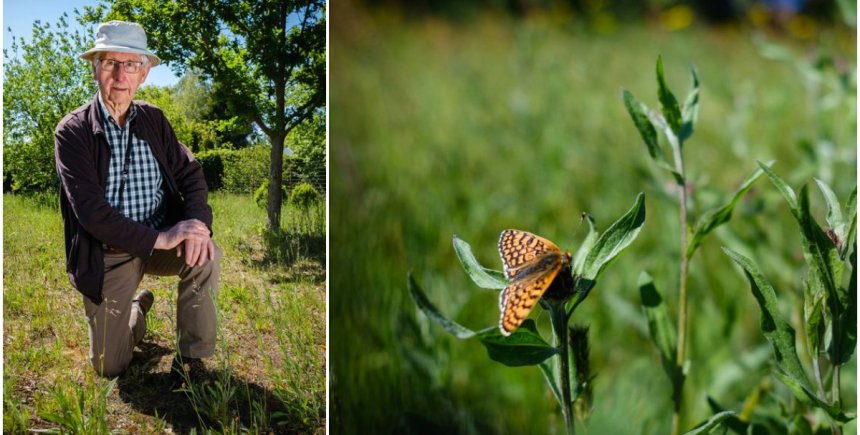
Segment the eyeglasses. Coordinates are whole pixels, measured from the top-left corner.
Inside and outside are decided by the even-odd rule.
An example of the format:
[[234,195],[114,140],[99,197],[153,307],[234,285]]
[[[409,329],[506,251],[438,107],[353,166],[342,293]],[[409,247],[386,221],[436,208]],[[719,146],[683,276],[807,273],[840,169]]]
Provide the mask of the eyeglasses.
[[121,61],[113,59],[100,59],[101,68],[105,71],[109,72],[114,71],[117,65],[122,65],[124,72],[131,74],[137,73],[144,62],[140,61]]

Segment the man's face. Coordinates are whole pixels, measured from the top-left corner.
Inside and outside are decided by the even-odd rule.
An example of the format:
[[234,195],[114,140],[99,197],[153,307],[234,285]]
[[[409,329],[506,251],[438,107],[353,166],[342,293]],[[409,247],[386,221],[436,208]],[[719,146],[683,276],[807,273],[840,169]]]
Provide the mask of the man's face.
[[140,67],[136,73],[127,73],[122,64],[116,64],[112,71],[106,71],[103,65],[103,59],[111,59],[120,62],[125,62],[129,61],[140,62],[143,57],[139,54],[114,52],[107,52],[100,55],[100,60],[94,68],[94,77],[98,84],[102,97],[107,104],[117,105],[124,107],[130,104],[133,99],[137,89],[145,80],[150,69],[150,64],[148,63]]

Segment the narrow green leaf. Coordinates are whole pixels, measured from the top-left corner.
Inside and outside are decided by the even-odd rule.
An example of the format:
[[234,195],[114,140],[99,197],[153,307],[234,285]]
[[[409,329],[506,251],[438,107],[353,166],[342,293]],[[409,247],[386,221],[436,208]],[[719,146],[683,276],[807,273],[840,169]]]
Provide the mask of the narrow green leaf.
[[856,348],[857,338],[857,292],[856,288],[857,280],[856,255],[856,245],[854,247],[849,258],[852,270],[848,288],[844,290],[840,288],[839,300],[840,306],[840,310],[833,320],[832,328],[834,336],[831,341],[830,347],[828,350],[829,357],[832,363],[836,365],[844,365],[850,360]]
[[684,435],[700,435],[712,433],[714,429],[718,428],[726,418],[733,417],[736,413],[733,411],[724,411],[714,415],[706,421],[700,424],[693,429],[685,433]]
[[508,284],[503,272],[483,267],[477,261],[472,252],[470,245],[455,235],[453,238],[453,245],[458,258],[464,269],[470,277],[479,287],[487,289],[504,289]]
[[549,358],[538,364],[538,365],[553,394],[560,406],[564,406],[560,389],[555,374],[556,373],[554,361],[557,360]]
[[682,112],[682,123],[681,130],[679,134],[679,140],[683,141],[690,137],[698,120],[699,104],[699,82],[698,73],[695,67],[691,68],[692,84],[690,93],[686,97]]
[[441,326],[447,331],[459,339],[468,339],[478,334],[470,329],[464,327],[442,315],[438,310],[426,297],[423,291],[414,279],[413,275],[410,271],[408,274],[408,286],[411,297],[419,309],[429,318]]
[[776,371],[773,375],[787,386],[796,398],[800,401],[820,408],[829,414],[835,420],[842,423],[846,423],[854,419],[854,415],[848,416],[838,407],[830,404],[816,396],[811,389],[790,375]]
[[657,133],[648,116],[648,108],[634,97],[629,91],[623,90],[622,95],[625,106],[633,122],[646,145],[649,155],[658,165],[671,171],[673,170],[666,159],[660,146],[658,140]]
[[777,298],[774,289],[767,279],[762,275],[755,264],[749,259],[736,252],[724,247],[723,251],[742,268],[750,284],[752,292],[761,310],[761,329],[766,338],[771,344],[777,366],[783,371],[803,385],[809,385],[808,379],[796,352],[795,339],[795,330],[783,319],[778,310]]
[[840,281],[843,270],[843,265],[839,258],[834,244],[813,218],[811,214],[808,191],[808,186],[804,185],[801,189],[799,199],[800,215],[798,221],[801,228],[801,234],[802,250],[806,261],[810,267],[810,279],[819,279],[829,298],[837,296],[837,286]]
[[581,275],[585,264],[585,257],[594,245],[600,233],[596,230],[593,217],[585,212],[585,219],[589,227],[589,231],[586,237],[574,255],[573,259],[574,275]]
[[[763,173],[762,169],[757,169],[749,178],[745,180],[729,202],[721,207],[709,211],[700,218],[696,225],[688,246],[686,254],[689,260],[706,236],[716,228],[730,220],[733,212],[739,201],[752,186],[753,184]],[[768,162],[768,168],[773,162]]]
[[826,221],[828,225],[833,231],[839,240],[842,241],[847,234],[848,227],[845,218],[842,213],[842,209],[835,194],[829,186],[824,181],[814,178],[815,181],[825,199],[828,209],[826,217]]
[[649,332],[660,353],[663,368],[673,385],[681,379],[676,362],[677,341],[675,328],[670,320],[667,307],[662,297],[654,285],[652,277],[646,272],[642,270],[638,280],[638,284],[644,312],[648,322]]
[[582,276],[587,280],[596,281],[608,265],[617,258],[620,253],[636,239],[644,223],[646,215],[644,201],[644,193],[639,193],[634,204],[628,212],[611,225],[607,230],[600,235],[586,257],[584,263]]
[[823,288],[816,284],[819,280],[808,280],[803,287],[804,295],[804,316],[805,330],[808,346],[808,352],[811,358],[818,357],[824,335],[825,324],[824,321],[824,304],[826,293]]
[[[722,421],[722,424],[735,433],[740,434],[746,434],[749,423],[741,420],[735,415],[729,417]],[[711,411],[717,414],[726,411],[725,407],[720,404],[710,396],[707,396],[707,401]]]
[[671,129],[676,136],[680,133],[681,119],[681,115],[679,105],[676,98],[669,89],[666,83],[665,79],[662,56],[658,56],[656,70],[658,86],[658,96],[661,106],[663,115]]
[[799,222],[800,220],[800,212],[798,207],[798,203],[796,195],[792,189],[777,175],[772,171],[769,165],[759,162],[757,162],[759,166],[767,175],[775,186],[781,193],[788,204],[791,212]]
[[840,256],[843,259],[847,257],[850,249],[854,244],[856,235],[857,197],[857,188],[856,183],[849,197],[845,210],[846,221],[848,224],[848,229],[846,232],[844,245]]
[[487,349],[490,358],[508,366],[517,366],[536,365],[559,352],[558,348],[550,345],[539,335],[534,320],[526,319],[520,327],[509,336],[503,336],[497,327],[486,329],[478,334],[478,338]]

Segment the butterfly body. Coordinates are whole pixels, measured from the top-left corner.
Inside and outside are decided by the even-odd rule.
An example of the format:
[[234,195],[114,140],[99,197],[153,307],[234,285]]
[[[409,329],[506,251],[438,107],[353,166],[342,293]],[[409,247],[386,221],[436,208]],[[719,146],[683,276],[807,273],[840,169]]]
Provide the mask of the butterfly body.
[[[500,299],[501,318],[500,323],[500,330],[503,335],[509,335],[520,326],[535,305],[553,284],[560,271],[564,270],[566,275],[570,275],[571,255],[569,251],[563,253],[553,242],[528,232],[508,229],[502,232],[499,241],[499,249],[506,277],[513,281],[501,292]],[[570,277],[568,276],[561,285],[569,285]]]

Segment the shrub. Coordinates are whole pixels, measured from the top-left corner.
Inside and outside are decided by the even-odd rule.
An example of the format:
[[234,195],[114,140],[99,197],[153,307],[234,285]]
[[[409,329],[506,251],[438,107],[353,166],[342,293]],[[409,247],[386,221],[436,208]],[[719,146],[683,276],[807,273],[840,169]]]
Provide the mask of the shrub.
[[201,152],[196,154],[195,159],[201,164],[208,187],[210,191],[220,189],[223,185],[224,167],[226,162],[230,160],[234,151],[225,149],[217,149]]
[[[257,189],[254,194],[254,200],[257,205],[264,209],[268,208],[267,207],[268,199],[268,190],[270,182],[267,177],[263,182]],[[282,200],[286,198],[287,196],[285,188],[282,186],[281,188]]]
[[289,198],[289,204],[294,207],[306,211],[312,206],[322,201],[322,195],[309,183],[301,183],[294,188]]
[[231,152],[229,159],[223,161],[223,181],[222,188],[227,191],[233,193],[252,193],[268,178],[270,162],[269,147],[256,146]]

